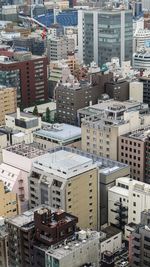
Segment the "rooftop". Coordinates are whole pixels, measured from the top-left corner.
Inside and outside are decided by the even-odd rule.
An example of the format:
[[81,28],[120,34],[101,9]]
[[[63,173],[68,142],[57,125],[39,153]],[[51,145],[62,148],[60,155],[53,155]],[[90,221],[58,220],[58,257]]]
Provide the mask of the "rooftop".
[[[7,219],[6,218],[6,222],[10,223],[17,227],[22,227],[26,226],[26,229],[28,225],[31,226],[32,226],[32,224],[34,220],[34,213],[35,211],[39,211],[44,208],[50,208],[46,205],[41,205],[37,207],[36,207],[33,209],[31,209],[25,212],[20,215],[18,215],[14,217]],[[52,210],[54,210],[53,208]]]
[[92,169],[96,167],[96,163],[95,165],[92,160],[84,156],[73,153],[69,151],[61,150],[50,153],[48,153],[37,159],[33,164],[34,167],[37,167],[42,169],[44,168],[48,173],[52,173],[59,176],[61,175],[63,178],[67,178],[66,179],[71,177],[77,175],[82,172],[86,172],[87,170]]
[[40,156],[46,153],[45,152],[45,151],[36,147],[37,146],[33,143],[34,144],[30,144],[20,143],[21,144],[17,144],[6,148],[6,150],[16,154],[19,155],[26,157],[30,159],[34,158],[38,156]]
[[142,141],[145,141],[150,134],[150,126],[145,127],[140,129],[137,129],[137,130],[124,135],[125,136],[129,138],[131,138]]
[[[51,255],[55,258],[60,259],[67,256],[68,255],[73,252],[79,250],[83,247],[84,244],[87,244],[93,241],[94,240],[96,241],[97,239],[97,247],[99,244],[99,239],[100,235],[99,232],[93,231],[89,231],[91,230],[85,231],[82,230],[79,232],[78,233],[79,238],[78,239],[75,235],[74,240],[72,238],[72,240],[70,239],[68,243],[66,242],[63,243],[59,245],[57,245],[47,251],[48,256],[49,255]],[[81,231],[81,236],[82,234],[84,238],[80,238],[80,233]]]
[[[106,175],[116,172],[116,170],[118,170],[129,167],[126,164],[106,158],[94,155],[74,148],[68,147],[58,146],[60,147],[56,147],[53,149],[49,150],[49,155],[47,152],[46,156],[46,160],[44,162],[44,155],[42,158],[42,162],[34,162],[34,166],[36,166],[42,168],[45,166],[45,162],[47,165],[47,172],[48,172],[52,173],[51,164],[54,164],[56,168],[55,162],[56,160],[56,152],[62,152],[58,154],[58,159],[59,159],[61,163],[62,166],[63,164],[63,158],[65,161],[66,157],[70,159],[70,160],[67,159],[67,166],[71,167],[72,169],[72,164],[71,166],[69,165],[71,160],[73,159],[74,164],[73,162],[75,168],[75,165],[81,166],[82,162],[84,162],[86,167],[87,163],[89,163],[89,165],[98,166],[100,170],[100,172]],[[59,163],[57,160],[57,164],[60,170]],[[43,167],[39,165],[40,163],[44,165]],[[59,157],[63,155],[62,159]],[[60,176],[60,171],[58,173]],[[67,154],[64,152],[68,152]],[[83,159],[82,160],[82,161],[79,160]],[[49,161],[51,160],[52,162]],[[74,174],[75,176],[75,171]]]
[[81,128],[79,127],[74,126],[67,124],[52,124],[46,123],[42,125],[42,129],[35,132],[34,135],[36,136],[40,136],[45,137],[51,140],[54,140],[60,142],[65,142],[79,138],[81,138]]
[[106,239],[108,239],[120,233],[121,231],[121,230],[117,228],[112,226],[109,226],[105,228],[101,231],[104,232],[106,235]]

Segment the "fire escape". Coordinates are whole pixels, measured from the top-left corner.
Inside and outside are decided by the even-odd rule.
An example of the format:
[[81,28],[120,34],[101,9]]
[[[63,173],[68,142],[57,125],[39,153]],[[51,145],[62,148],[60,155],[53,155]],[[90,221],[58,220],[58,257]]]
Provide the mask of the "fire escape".
[[120,200],[114,203],[114,204],[117,208],[114,210],[112,211],[116,213],[115,220],[116,218],[117,222],[116,227],[122,230],[124,230],[124,226],[127,224],[128,214],[128,207],[124,206],[123,205],[121,197]]

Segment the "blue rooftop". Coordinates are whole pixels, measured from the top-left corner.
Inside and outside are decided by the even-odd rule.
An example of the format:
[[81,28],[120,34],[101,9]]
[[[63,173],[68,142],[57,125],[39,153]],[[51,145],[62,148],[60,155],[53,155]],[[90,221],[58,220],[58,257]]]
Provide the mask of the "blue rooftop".
[[[63,26],[77,26],[78,22],[78,11],[76,10],[67,10],[63,11],[58,13],[60,14],[56,15],[56,23],[57,23]],[[46,26],[46,27],[50,27],[54,22],[54,16],[53,11],[50,11],[49,13],[37,16],[35,19]]]

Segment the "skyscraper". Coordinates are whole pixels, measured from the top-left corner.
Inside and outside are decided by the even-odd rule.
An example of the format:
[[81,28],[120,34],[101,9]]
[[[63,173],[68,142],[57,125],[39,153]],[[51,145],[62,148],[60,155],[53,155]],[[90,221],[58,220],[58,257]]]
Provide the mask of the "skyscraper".
[[99,66],[105,63],[110,61],[112,57],[119,57],[121,63],[125,60],[132,60],[133,33],[132,12],[128,10],[118,9],[106,9],[96,10],[95,9],[91,10],[79,10],[78,15],[78,25],[79,25],[78,29],[79,37],[78,41],[79,53],[79,58],[88,64],[94,60]]

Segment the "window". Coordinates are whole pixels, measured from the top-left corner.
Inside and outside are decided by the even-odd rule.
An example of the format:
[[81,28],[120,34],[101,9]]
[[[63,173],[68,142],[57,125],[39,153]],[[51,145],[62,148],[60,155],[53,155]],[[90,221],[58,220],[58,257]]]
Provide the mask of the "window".
[[136,206],[136,202],[133,202],[133,206]]

